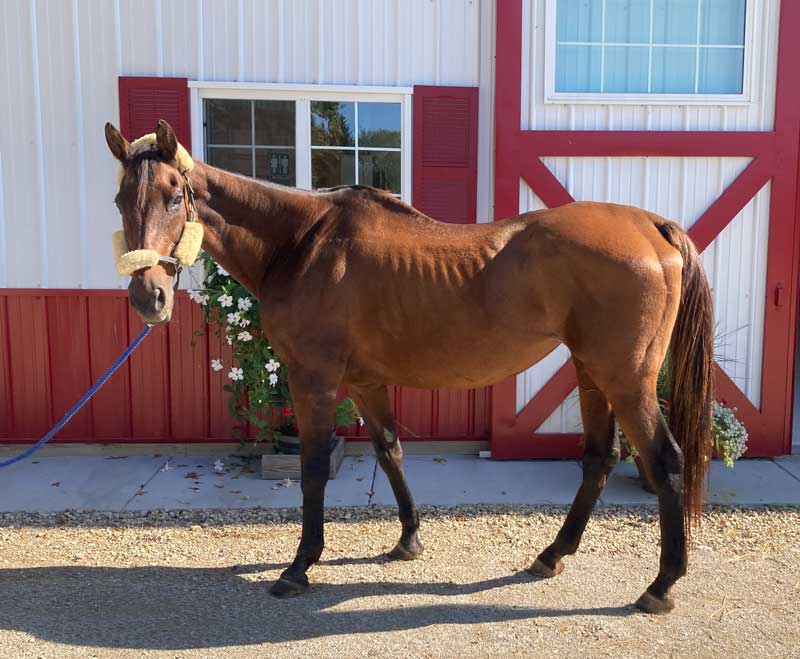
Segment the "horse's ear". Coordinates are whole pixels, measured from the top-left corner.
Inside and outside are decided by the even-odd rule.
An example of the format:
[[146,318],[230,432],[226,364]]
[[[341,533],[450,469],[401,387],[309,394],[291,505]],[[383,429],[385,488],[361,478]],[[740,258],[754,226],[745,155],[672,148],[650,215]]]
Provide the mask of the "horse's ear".
[[168,122],[162,119],[158,123],[156,131],[156,139],[159,150],[164,158],[166,162],[172,162],[175,158],[177,152],[178,144],[174,131]]
[[111,152],[121,163],[125,163],[128,158],[129,148],[130,144],[122,135],[116,127],[107,122],[105,125],[105,135],[107,143]]

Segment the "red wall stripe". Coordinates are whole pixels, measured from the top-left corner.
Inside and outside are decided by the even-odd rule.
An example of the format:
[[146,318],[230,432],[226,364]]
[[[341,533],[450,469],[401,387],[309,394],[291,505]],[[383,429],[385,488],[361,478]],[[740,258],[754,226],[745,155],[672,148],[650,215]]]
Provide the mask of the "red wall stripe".
[[[124,291],[120,291],[116,297],[100,296],[90,298],[87,302],[87,312],[89,333],[91,380],[96,381],[113,363],[129,343],[127,315],[127,302]],[[124,364],[97,393],[90,402],[91,407],[93,439],[104,440],[117,440],[131,437],[131,407],[129,403],[131,397],[129,364]],[[83,392],[74,392],[76,400]],[[23,437],[32,437],[26,433]]]
[[10,385],[14,405],[13,416],[14,424],[11,432],[18,434],[23,431],[38,435],[44,434],[50,427],[52,421],[50,379],[50,362],[47,335],[47,317],[44,297],[40,295],[27,298],[13,298],[7,300],[9,343],[9,361],[11,374]]
[[[39,438],[88,388],[107,369],[140,330],[141,323],[129,307],[126,291],[34,290],[0,289],[0,404],[6,411],[0,419],[0,441],[30,441]],[[230,347],[211,330],[197,337],[194,332],[204,329],[201,309],[183,293],[178,293],[172,323],[156,329],[58,437],[63,441],[130,441],[167,442],[235,441],[228,409],[228,393],[223,390],[232,361]],[[409,440],[430,439],[488,439],[489,391],[425,391],[392,387],[391,393],[403,437]],[[217,373],[211,370],[209,360],[220,357],[225,367]],[[353,439],[365,439],[364,430],[355,425],[348,431]],[[246,437],[252,431],[244,427]]]
[[[75,392],[86,391],[91,385],[87,309],[87,298],[71,298],[49,297],[45,298],[47,317],[47,331],[49,339],[49,347],[52,401],[52,419],[57,420],[76,403]],[[67,426],[57,435],[56,439],[88,437],[92,435],[90,407],[85,407],[75,415]]]

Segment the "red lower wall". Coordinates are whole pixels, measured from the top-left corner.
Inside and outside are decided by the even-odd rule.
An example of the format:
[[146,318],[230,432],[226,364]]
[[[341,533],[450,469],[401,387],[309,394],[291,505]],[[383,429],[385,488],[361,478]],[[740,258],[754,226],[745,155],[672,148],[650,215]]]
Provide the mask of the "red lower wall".
[[[39,438],[65,413],[117,357],[143,327],[128,304],[126,291],[0,289],[0,442],[28,442]],[[203,328],[201,310],[183,293],[178,294],[172,322],[154,329],[128,361],[55,438],[61,441],[119,442],[126,439],[141,442],[235,441],[231,433],[233,422],[227,414],[226,369],[215,373],[210,368],[210,358],[221,357],[230,364],[227,346],[211,333],[195,337],[195,332]],[[490,389],[470,391],[421,391],[397,387],[391,392],[402,437],[408,440],[423,439],[451,440],[488,439]],[[364,433],[354,426],[346,433],[356,439]]]

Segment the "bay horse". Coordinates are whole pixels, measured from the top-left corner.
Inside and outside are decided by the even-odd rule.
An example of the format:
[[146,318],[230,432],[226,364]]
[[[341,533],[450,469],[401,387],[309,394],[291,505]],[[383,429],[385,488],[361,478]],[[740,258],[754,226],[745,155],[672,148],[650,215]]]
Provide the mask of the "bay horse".
[[[424,550],[418,535],[419,515],[403,472],[401,449],[387,391],[387,384],[422,388],[471,388],[489,386],[527,369],[563,343],[570,349],[577,371],[585,444],[582,482],[558,535],[528,569],[535,575],[552,578],[563,570],[562,557],[574,553],[609,475],[621,456],[614,418],[638,452],[658,496],[661,536],[659,574],[635,604],[644,611],[661,614],[674,608],[669,590],[687,569],[687,538],[701,513],[703,483],[708,469],[713,381],[713,319],[711,295],[698,253],[686,233],[677,224],[640,209],[604,203],[574,203],[486,224],[455,225],[438,222],[382,190],[356,185],[309,192],[251,179],[198,162],[189,170],[178,166],[179,143],[169,123],[159,121],[151,149],[131,153],[130,143],[110,123],[104,128],[108,146],[121,165],[121,182],[116,199],[129,249],[151,249],[165,259],[131,273],[129,301],[146,324],[170,320],[176,271],[169,261],[191,212],[203,226],[202,247],[259,300],[264,330],[287,369],[301,438],[302,537],[294,560],[270,589],[275,596],[295,596],[308,588],[307,569],[319,559],[323,549],[323,499],[329,471],[329,444],[338,387],[345,384],[365,421],[379,461],[396,496],[402,532],[389,557],[413,560]],[[667,351],[672,390],[668,424],[660,410],[655,387]]]

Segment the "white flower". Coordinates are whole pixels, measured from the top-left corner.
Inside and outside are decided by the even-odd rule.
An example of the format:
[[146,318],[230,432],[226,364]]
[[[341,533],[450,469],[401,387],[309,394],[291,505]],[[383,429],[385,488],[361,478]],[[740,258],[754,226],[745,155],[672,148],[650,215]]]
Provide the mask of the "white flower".
[[217,459],[213,464],[213,466],[215,473],[220,474],[224,473],[224,464],[222,460],[221,459]]
[[218,274],[224,276],[228,276],[229,272],[224,269],[223,267],[218,264],[216,266]]
[[228,375],[229,379],[233,381],[243,380],[243,368],[232,367]]
[[207,303],[209,298],[208,294],[202,291],[198,290],[194,290],[190,289],[188,292],[190,299],[198,304],[203,305]]
[[238,340],[245,342],[252,340],[252,335],[247,331],[242,331],[237,335]]
[[233,303],[233,299],[231,295],[223,294],[218,299],[220,306],[225,307],[230,307]]
[[233,340],[231,336],[226,336],[226,339],[227,345],[232,345]]
[[241,316],[239,312],[227,313],[227,322],[232,325],[238,326],[241,321]]
[[243,298],[239,298],[237,304],[239,309],[243,311],[248,311],[253,305],[252,300],[248,297]]
[[268,363],[265,366],[266,370],[271,373],[275,373],[280,367],[280,363],[274,359],[270,359]]
[[359,426],[363,427],[365,424],[363,417],[360,417],[358,418]]
[[274,387],[277,385],[278,381],[278,375],[275,373],[271,373],[269,376],[269,381],[270,385]]
[[221,360],[219,359],[212,359],[211,362],[211,367],[214,371],[218,371],[222,370],[223,366]]
[[244,328],[248,326],[251,322],[250,320],[245,318],[241,318],[239,322],[239,326]]

